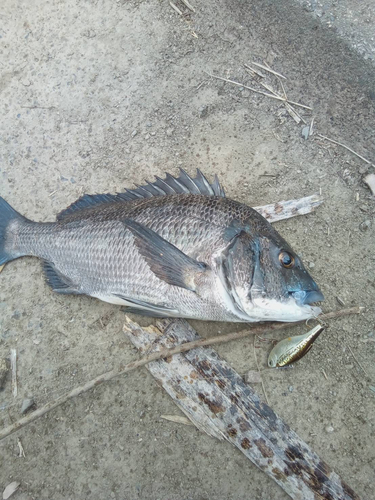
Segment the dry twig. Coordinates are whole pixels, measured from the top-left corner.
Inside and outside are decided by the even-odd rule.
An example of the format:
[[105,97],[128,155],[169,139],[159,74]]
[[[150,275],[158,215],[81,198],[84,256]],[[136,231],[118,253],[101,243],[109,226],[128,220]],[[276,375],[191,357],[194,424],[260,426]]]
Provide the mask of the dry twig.
[[161,415],[160,417],[165,420],[176,423],[192,426],[194,425],[187,417],[178,415]]
[[371,161],[370,161],[353,150],[344,144],[329,138],[323,135],[318,133],[317,135],[322,138],[330,142],[340,146],[344,148],[356,156],[364,161],[371,166],[375,167],[375,164],[371,163]]
[[349,349],[354,359],[358,365],[366,375],[367,376],[369,376],[367,372],[356,357],[353,352],[350,346],[348,346]]
[[265,78],[265,75],[258,70],[246,64],[244,64],[244,66],[247,70],[252,76],[255,74],[260,77],[263,78]]
[[266,96],[283,102],[287,102],[290,104],[301,107],[305,109],[312,110],[312,108],[303,104],[288,100],[280,96],[267,93],[253,88],[245,85],[241,83],[228,79],[211,74],[205,71],[206,74],[216,79],[239,86],[252,91]]
[[286,79],[286,77],[275,71],[268,67],[261,64],[257,63],[253,61],[252,60],[252,64],[257,66],[268,72],[273,74],[283,79]]
[[260,368],[257,357],[256,353],[256,349],[255,342],[256,337],[254,334],[253,341],[253,348],[254,356],[257,368],[260,378],[260,380],[262,388],[267,404],[269,404],[269,400],[268,399],[267,394],[263,380],[263,379],[261,375]]
[[[252,328],[253,329],[213,337],[208,339],[201,339],[183,344],[171,349],[164,349],[160,351],[152,353],[138,360],[131,362],[121,369],[115,369],[98,376],[82,385],[77,387],[22,418],[18,421],[0,431],[0,440],[1,440],[44,415],[62,404],[103,383],[125,374],[158,359],[164,358],[199,347],[228,342],[246,337],[255,334],[263,334],[268,331],[283,330],[306,322],[302,321],[293,323],[271,323]],[[347,309],[343,309],[331,312],[321,316],[322,319],[332,319],[348,315],[359,314],[365,309],[362,307],[355,307]]]
[[181,16],[183,15],[183,14],[179,8],[172,2],[170,1],[169,3],[170,5],[175,11],[177,13]]
[[189,0],[181,0],[187,8],[193,12],[195,12],[195,8],[187,1]]
[[11,349],[10,360],[11,364],[12,378],[11,386],[12,384],[12,392],[14,397],[17,397],[18,390],[17,383],[17,353],[16,349]]

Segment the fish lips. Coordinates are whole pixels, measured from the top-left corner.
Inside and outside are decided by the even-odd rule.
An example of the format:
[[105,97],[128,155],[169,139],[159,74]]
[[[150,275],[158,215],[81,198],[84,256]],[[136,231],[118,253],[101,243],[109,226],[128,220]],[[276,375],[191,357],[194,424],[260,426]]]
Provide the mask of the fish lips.
[[321,291],[318,289],[316,290],[298,291],[294,292],[290,292],[290,295],[292,295],[298,305],[308,305],[315,302],[319,302],[324,301],[324,296]]

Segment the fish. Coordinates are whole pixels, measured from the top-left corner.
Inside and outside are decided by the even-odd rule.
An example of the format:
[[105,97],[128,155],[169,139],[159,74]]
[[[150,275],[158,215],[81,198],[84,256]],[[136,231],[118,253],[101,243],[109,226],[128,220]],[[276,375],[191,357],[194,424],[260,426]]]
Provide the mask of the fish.
[[224,190],[217,177],[210,183],[200,170],[194,178],[181,169],[178,177],[166,176],[117,194],[86,194],[57,215],[55,222],[34,222],[21,215],[0,197],[0,265],[23,256],[32,256],[42,259],[46,283],[58,294],[87,295],[109,303],[125,306],[127,312],[154,317],[175,317],[228,322],[294,321],[315,317],[322,311],[312,303],[324,300],[324,296],[296,253],[264,217],[246,205],[226,197]]
[[286,338],[276,344],[274,348],[271,351],[268,358],[268,366],[272,368],[286,366],[297,361],[306,355],[319,335],[324,331],[325,327],[319,324],[305,334]]

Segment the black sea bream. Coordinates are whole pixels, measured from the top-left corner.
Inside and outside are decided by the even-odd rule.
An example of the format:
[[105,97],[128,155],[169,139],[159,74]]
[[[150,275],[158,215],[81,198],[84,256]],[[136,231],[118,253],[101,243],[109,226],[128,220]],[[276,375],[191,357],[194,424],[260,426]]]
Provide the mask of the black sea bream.
[[57,222],[41,223],[33,222],[20,215],[4,200],[0,198],[0,264],[27,255],[43,259],[46,279],[55,292],[66,294],[85,294],[113,304],[127,306],[129,312],[158,317],[180,317],[206,320],[240,322],[271,321],[295,321],[318,315],[321,309],[308,305],[324,299],[322,294],[297,255],[266,219],[250,207],[227,198],[217,179],[211,185],[200,171],[194,179],[181,170],[179,178],[167,177],[121,194],[85,195],[57,216]]

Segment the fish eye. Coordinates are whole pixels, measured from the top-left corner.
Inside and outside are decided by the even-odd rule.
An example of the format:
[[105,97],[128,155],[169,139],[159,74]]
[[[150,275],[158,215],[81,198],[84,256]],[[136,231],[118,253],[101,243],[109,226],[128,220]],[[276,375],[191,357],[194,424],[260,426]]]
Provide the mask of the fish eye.
[[289,269],[293,267],[295,263],[295,260],[293,256],[288,252],[284,250],[282,250],[279,255],[279,260],[282,266]]
[[273,356],[269,358],[268,363],[269,367],[276,367],[276,360],[275,356]]

